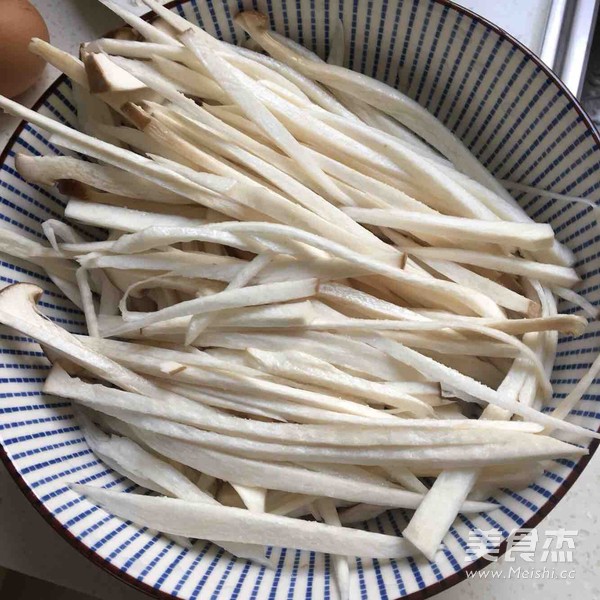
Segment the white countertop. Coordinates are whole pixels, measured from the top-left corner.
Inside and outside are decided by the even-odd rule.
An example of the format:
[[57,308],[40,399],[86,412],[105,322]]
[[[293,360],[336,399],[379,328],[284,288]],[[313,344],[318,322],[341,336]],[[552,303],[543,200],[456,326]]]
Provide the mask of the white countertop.
[[[524,580],[506,577],[508,566],[500,564],[503,577],[492,579],[475,579],[464,582],[436,596],[440,600],[520,600],[526,596],[530,600],[590,600],[600,597],[600,503],[594,495],[600,488],[600,459],[596,456],[574,487],[538,528],[542,540],[545,531],[560,529],[579,530],[571,568],[575,569],[575,578],[571,580]],[[146,597],[104,572],[81,555],[55,533],[26,501],[4,468],[0,465],[0,565],[80,591],[104,600],[132,600]],[[53,44],[76,54],[80,41],[95,38],[117,26],[119,21],[94,0],[32,0],[47,21]],[[465,0],[462,4],[494,21],[536,51],[541,49],[541,38],[551,0],[506,0]],[[54,69],[47,69],[39,83],[19,100],[30,106],[56,76]],[[4,146],[16,123],[14,119],[0,115],[0,148]],[[541,563],[538,551],[535,563],[525,563],[518,559],[512,566],[543,569],[547,564]]]

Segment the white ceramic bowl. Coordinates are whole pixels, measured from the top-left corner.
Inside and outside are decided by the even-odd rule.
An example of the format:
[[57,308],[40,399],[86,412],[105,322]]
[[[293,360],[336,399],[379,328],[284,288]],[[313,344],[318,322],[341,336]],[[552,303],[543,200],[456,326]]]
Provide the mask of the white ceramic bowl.
[[[340,16],[346,28],[348,65],[408,92],[451,128],[498,177],[598,201],[600,197],[600,141],[588,118],[561,82],[526,49],[501,30],[463,9],[442,1],[414,0],[331,0],[267,0],[252,4],[243,0],[190,1],[176,2],[172,8],[218,37],[237,42],[241,32],[233,26],[232,16],[244,7],[261,9],[271,17],[272,26],[325,56],[336,18]],[[273,548],[277,572],[236,559],[211,545],[199,542],[191,549],[182,549],[166,538],[120,520],[68,490],[66,481],[90,482],[119,489],[133,489],[132,485],[96,459],[83,439],[68,402],[40,394],[48,366],[36,344],[3,327],[0,336],[0,434],[2,459],[29,499],[61,535],[98,564],[147,592],[162,597],[243,599],[328,598],[333,595],[330,557],[313,553]],[[483,567],[486,559],[464,561],[466,542],[470,530],[498,528],[506,535],[517,526],[534,527],[567,491],[588,461],[589,456],[577,462],[556,460],[538,481],[524,490],[507,490],[496,497],[504,506],[492,514],[456,519],[442,556],[434,565],[423,559],[357,561],[351,583],[351,598],[427,597],[465,578],[465,570]],[[14,152],[57,153],[44,132],[22,123],[0,158],[0,215],[5,225],[41,239],[41,223],[48,218],[62,218],[64,199],[57,194],[23,181],[14,170]],[[551,223],[560,239],[576,253],[577,268],[584,280],[581,290],[590,301],[598,303],[600,283],[596,228],[588,207],[551,201],[520,193],[517,200],[538,221]],[[1,282],[32,281],[46,289],[40,305],[51,319],[73,331],[84,331],[83,317],[56,289],[40,269],[3,255],[0,259]],[[598,353],[598,328],[595,324],[579,339],[561,338],[553,376],[556,399],[565,395]],[[69,82],[61,77],[38,102],[35,109],[72,124],[76,119]],[[568,419],[597,430],[600,420],[596,385]],[[368,529],[399,534],[406,522],[407,512],[398,509],[363,525]]]

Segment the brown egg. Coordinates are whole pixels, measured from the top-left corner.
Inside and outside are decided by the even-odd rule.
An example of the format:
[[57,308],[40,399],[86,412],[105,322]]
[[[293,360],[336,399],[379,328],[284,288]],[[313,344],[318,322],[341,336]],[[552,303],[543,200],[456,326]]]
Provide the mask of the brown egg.
[[49,41],[48,29],[43,19],[35,7],[26,0],[0,0],[0,94],[10,97],[14,97],[22,93],[34,84],[43,71],[45,63],[42,59],[28,52],[28,45],[33,36]]

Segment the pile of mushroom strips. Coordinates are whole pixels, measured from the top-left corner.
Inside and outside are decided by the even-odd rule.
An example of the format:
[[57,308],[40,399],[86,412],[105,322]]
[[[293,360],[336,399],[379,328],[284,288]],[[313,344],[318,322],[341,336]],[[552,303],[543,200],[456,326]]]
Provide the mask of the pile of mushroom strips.
[[[338,26],[328,62],[269,29],[265,17],[253,12],[240,13],[235,20],[251,37],[240,47],[222,42],[151,0],[144,1],[160,17],[151,25],[111,2],[103,2],[130,24],[115,36],[83,45],[80,60],[36,39],[30,49],[65,73],[73,83],[79,130],[2,99],[1,108],[51,133],[50,143],[65,150],[66,156],[16,156],[17,171],[28,181],[55,186],[68,197],[65,219],[98,228],[96,240],[55,219],[43,223],[48,246],[5,227],[0,230],[0,250],[42,266],[57,287],[85,313],[89,336],[69,334],[36,311],[40,289],[26,283],[8,287],[0,293],[0,321],[39,341],[53,365],[44,391],[73,400],[87,443],[106,464],[157,495],[127,494],[75,483],[71,488],[121,517],[177,537],[184,544],[195,538],[209,539],[236,555],[267,564],[264,546],[273,545],[367,557],[402,557],[421,552],[432,561],[457,513],[493,510],[498,504],[483,501],[501,486],[524,487],[542,472],[545,460],[585,455],[585,439],[598,435],[564,420],[598,372],[598,363],[551,414],[541,411],[552,392],[550,381],[559,332],[581,335],[587,319],[557,312],[557,297],[576,303],[593,318],[597,310],[571,289],[578,281],[570,252],[556,241],[550,225],[534,223],[499,183],[440,122],[401,92],[343,67],[344,34]],[[415,511],[401,538],[347,527],[397,506]],[[347,596],[349,565],[347,555],[333,560],[341,596]]]

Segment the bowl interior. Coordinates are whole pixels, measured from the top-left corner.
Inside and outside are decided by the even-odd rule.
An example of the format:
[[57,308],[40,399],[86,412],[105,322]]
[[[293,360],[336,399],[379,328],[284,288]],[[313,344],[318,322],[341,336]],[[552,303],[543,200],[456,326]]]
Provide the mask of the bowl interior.
[[[441,2],[410,0],[372,0],[362,3],[340,0],[199,1],[179,2],[172,8],[223,40],[236,42],[244,38],[231,19],[241,8],[256,8],[268,14],[273,28],[325,56],[338,18],[346,29],[346,65],[406,91],[450,127],[497,177],[596,201],[600,198],[598,135],[563,86],[529,54],[506,35],[466,12]],[[0,366],[0,436],[4,461],[44,514],[80,547],[88,547],[100,561],[145,588],[184,598],[328,598],[335,595],[329,556],[286,549],[271,549],[271,557],[279,567],[273,571],[233,558],[209,543],[198,542],[191,548],[182,548],[168,538],[117,519],[71,492],[65,483],[78,480],[130,491],[136,487],[97,460],[83,439],[68,402],[41,394],[41,388],[48,366],[37,344],[3,327],[0,334],[4,362]],[[491,514],[457,518],[440,559],[434,565],[425,560],[376,561],[356,559],[351,581],[351,598],[397,598],[421,590],[426,596],[460,579],[462,570],[478,558],[464,559],[470,531],[498,529],[505,538],[514,527],[533,526],[566,491],[586,461],[554,461],[534,485],[522,490],[505,490],[496,497],[504,507]],[[58,154],[43,131],[26,124],[10,142],[2,161],[0,179],[3,224],[42,240],[41,225],[45,219],[62,217],[65,200],[58,194],[23,181],[14,170],[14,153]],[[584,297],[595,303],[599,301],[598,230],[590,207],[544,199],[533,194],[517,194],[518,201],[535,220],[552,224],[560,240],[575,252]],[[84,320],[39,268],[4,255],[0,256],[0,280],[6,284],[26,280],[46,289],[40,306],[51,319],[74,332],[84,331]],[[586,334],[577,339],[562,336],[554,372],[555,400],[564,396],[592,362],[599,349],[597,324],[591,324]],[[77,122],[70,83],[62,79],[47,92],[38,110],[75,126]],[[598,430],[600,413],[597,409],[599,387],[595,385],[568,419]],[[397,509],[361,525],[366,529],[399,535],[410,515]],[[561,306],[563,312],[573,311],[573,307]]]

